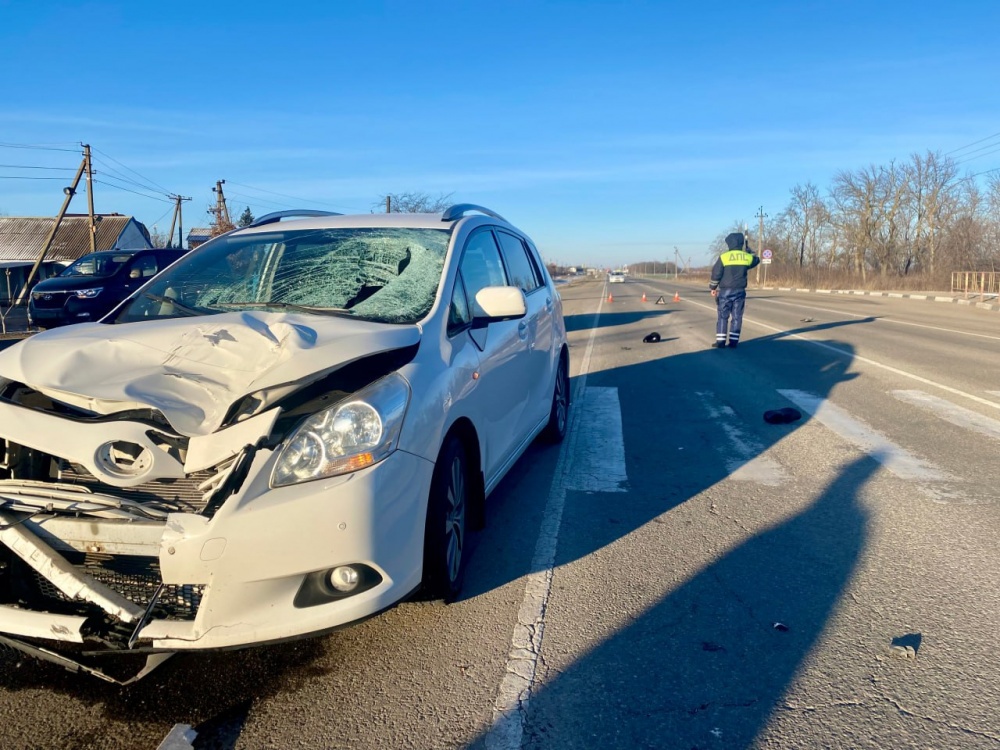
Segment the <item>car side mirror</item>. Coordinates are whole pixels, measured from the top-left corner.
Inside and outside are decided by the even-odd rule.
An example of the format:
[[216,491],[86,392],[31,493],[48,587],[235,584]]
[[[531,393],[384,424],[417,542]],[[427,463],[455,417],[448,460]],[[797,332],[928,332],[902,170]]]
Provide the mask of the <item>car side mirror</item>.
[[483,314],[477,314],[474,319],[474,324],[481,326],[489,323],[522,318],[527,312],[525,296],[520,288],[508,286],[490,286],[479,290],[475,296],[476,301]]

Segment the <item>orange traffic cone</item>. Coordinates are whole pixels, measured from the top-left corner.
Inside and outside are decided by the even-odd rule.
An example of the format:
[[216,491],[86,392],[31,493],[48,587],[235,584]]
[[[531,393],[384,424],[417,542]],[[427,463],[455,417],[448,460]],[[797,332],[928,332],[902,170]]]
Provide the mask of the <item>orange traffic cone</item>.
[[646,302],[647,300],[647,298],[645,292],[643,292],[641,300],[642,302]]
[[679,293],[675,291],[675,294],[673,298],[673,302],[677,302],[681,301],[679,295]]
[[608,303],[612,303],[613,301],[613,296],[609,291],[609,294],[607,300]]

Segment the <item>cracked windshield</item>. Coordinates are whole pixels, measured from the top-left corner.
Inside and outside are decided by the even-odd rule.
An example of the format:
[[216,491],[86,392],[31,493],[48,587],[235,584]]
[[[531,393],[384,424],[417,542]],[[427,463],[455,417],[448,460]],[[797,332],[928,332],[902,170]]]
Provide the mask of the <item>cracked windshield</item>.
[[217,313],[241,309],[306,312],[341,315],[384,323],[413,323],[424,317],[432,306],[439,283],[449,239],[447,230],[402,228],[343,228],[280,232],[217,239],[170,268],[118,314],[115,323]]

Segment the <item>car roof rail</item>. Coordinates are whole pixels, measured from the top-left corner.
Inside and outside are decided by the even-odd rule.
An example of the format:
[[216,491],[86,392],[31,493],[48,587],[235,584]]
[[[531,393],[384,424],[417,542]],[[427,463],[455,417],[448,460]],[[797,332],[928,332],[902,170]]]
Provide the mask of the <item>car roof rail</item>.
[[248,227],[255,227],[278,222],[284,218],[301,217],[313,217],[336,216],[343,215],[339,213],[320,210],[306,209],[293,209],[274,212],[265,215],[253,221]]
[[504,218],[495,212],[479,205],[465,203],[463,204],[456,204],[451,206],[442,213],[442,221],[452,221],[460,218],[470,212],[475,211],[506,222]]

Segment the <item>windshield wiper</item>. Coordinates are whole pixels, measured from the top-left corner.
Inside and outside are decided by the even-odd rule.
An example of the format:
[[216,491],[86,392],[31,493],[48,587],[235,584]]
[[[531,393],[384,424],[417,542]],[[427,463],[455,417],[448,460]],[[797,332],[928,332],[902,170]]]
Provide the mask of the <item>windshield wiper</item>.
[[213,307],[237,309],[256,309],[271,308],[327,315],[353,316],[353,312],[345,308],[333,307],[310,306],[284,302],[270,301],[266,302],[223,302],[213,303]]
[[203,315],[204,311],[184,304],[176,299],[159,295],[149,292],[144,292],[143,296],[155,301],[162,303],[168,303],[173,305],[180,312],[190,316],[196,316]]

